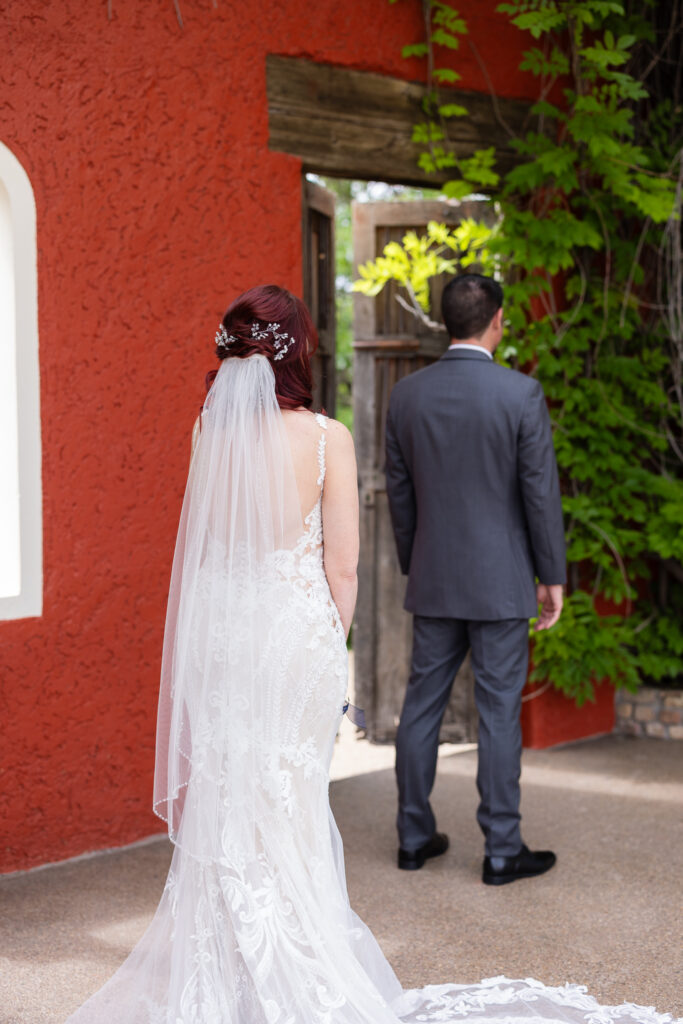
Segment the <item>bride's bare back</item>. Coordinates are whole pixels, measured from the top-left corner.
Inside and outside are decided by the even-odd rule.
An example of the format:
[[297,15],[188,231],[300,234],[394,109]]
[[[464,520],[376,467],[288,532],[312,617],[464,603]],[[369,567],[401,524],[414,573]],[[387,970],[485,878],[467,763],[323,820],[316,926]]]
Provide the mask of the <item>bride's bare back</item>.
[[[313,412],[302,410],[283,410],[283,419],[290,447],[300,502],[302,522],[312,510],[321,494],[319,452],[320,437],[325,437],[325,457],[326,473],[322,496],[322,517],[325,572],[347,636],[350,628],[357,592],[357,569],[359,545],[358,526],[359,520],[357,471],[354,446],[352,436],[344,425],[333,419],[326,419],[327,427],[323,428]],[[200,422],[198,418],[193,428],[192,451],[196,448],[200,430]]]
[[332,419],[327,420],[327,428],[322,427],[314,413],[303,410],[283,411],[283,419],[290,446],[303,519],[317,503],[321,490],[320,479],[319,446],[323,437],[325,448],[324,456],[326,469],[322,498],[322,522],[323,526],[324,566],[331,592],[347,634],[350,627],[357,589],[358,535],[358,495],[356,462],[352,436],[344,425]]

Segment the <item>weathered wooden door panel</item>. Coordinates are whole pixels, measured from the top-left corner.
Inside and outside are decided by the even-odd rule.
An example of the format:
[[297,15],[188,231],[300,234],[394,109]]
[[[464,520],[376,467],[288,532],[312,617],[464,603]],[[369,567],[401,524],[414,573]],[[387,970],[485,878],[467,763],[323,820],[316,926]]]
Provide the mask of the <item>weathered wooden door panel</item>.
[[[448,345],[447,335],[429,331],[396,301],[396,288],[392,283],[374,299],[356,294],[354,301],[354,429],[358,461],[361,502],[361,548],[358,605],[354,625],[356,703],[365,708],[369,735],[376,741],[393,741],[409,673],[412,635],[412,617],[403,610],[406,581],[400,571],[392,533],[384,478],[384,432],[390,392],[398,380],[440,358]],[[430,219],[456,225],[463,217],[488,217],[492,214],[486,203],[472,202],[457,206],[434,201],[353,204],[354,258],[356,265],[378,255],[390,240],[400,241],[408,229],[423,230]],[[468,658],[457,676],[440,737],[442,741],[476,740],[477,721],[473,695],[473,678]],[[444,281],[434,278],[430,288],[431,319],[440,320],[440,302]]]
[[334,227],[335,197],[332,193],[316,183],[303,179],[303,220],[302,227],[304,300],[310,311],[319,336],[319,347],[312,360],[314,381],[314,408],[324,408],[328,415],[334,416],[336,389],[335,360],[336,336],[335,307]]

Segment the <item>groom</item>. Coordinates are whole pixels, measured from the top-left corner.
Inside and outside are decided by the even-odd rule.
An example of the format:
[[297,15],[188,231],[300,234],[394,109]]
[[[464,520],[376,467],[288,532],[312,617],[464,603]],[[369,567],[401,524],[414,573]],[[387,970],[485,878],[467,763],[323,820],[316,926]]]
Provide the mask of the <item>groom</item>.
[[521,693],[526,680],[528,657],[528,619],[542,611],[535,629],[549,629],[560,617],[565,576],[565,547],[560,493],[548,412],[541,384],[536,379],[495,364],[492,356],[503,335],[502,289],[495,280],[475,273],[456,276],[443,290],[442,313],[452,344],[439,361],[399,381],[391,393],[386,429],[386,471],[389,505],[401,569],[408,577],[405,608],[414,614],[412,665],[396,741],[396,770],[399,794],[399,869],[415,870],[448,848],[448,836],[438,832],[429,800],[435,777],[439,732],[455,676],[469,648],[472,654],[479,725],[477,785],[480,797],[477,818],[485,838],[483,881],[494,886],[543,873],[553,866],[556,857],[549,851],[531,851],[523,844],[520,829]]

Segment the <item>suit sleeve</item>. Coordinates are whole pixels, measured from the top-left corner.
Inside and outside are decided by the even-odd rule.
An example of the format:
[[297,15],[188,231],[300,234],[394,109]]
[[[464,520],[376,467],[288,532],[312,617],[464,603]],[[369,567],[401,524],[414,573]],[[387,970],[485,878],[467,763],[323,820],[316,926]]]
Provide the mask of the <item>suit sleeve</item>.
[[518,478],[525,511],[535,571],[540,582],[548,585],[566,583],[566,555],[564,527],[558,473],[552,437],[550,420],[543,390],[539,382],[534,381],[534,386],[526,401],[520,423],[518,439]]
[[405,576],[409,572],[416,522],[416,506],[413,482],[398,441],[392,417],[391,402],[386,423],[386,486],[392,524],[401,571]]

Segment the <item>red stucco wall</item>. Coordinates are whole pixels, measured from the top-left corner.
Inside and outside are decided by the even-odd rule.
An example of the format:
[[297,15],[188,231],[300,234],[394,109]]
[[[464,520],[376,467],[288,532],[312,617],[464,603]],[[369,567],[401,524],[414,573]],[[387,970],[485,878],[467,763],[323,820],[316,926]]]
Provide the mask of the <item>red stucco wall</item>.
[[[181,0],[186,29],[180,30],[170,0],[112,0],[114,19],[108,22],[105,2],[9,0],[0,18],[0,139],[14,152],[31,178],[37,206],[44,513],[44,616],[0,625],[0,872],[22,868],[133,840],[164,828],[150,810],[158,677],[167,585],[188,457],[190,429],[202,394],[203,373],[212,365],[213,334],[219,317],[234,294],[264,279],[300,290],[300,164],[268,149],[264,59],[269,51],[417,79],[423,69],[400,60],[400,46],[421,36],[418,0],[347,0],[217,1]],[[523,97],[528,84],[516,71],[521,41],[489,3],[472,0],[460,5],[498,91]],[[456,59],[464,88],[486,90],[486,82],[466,45]]]

